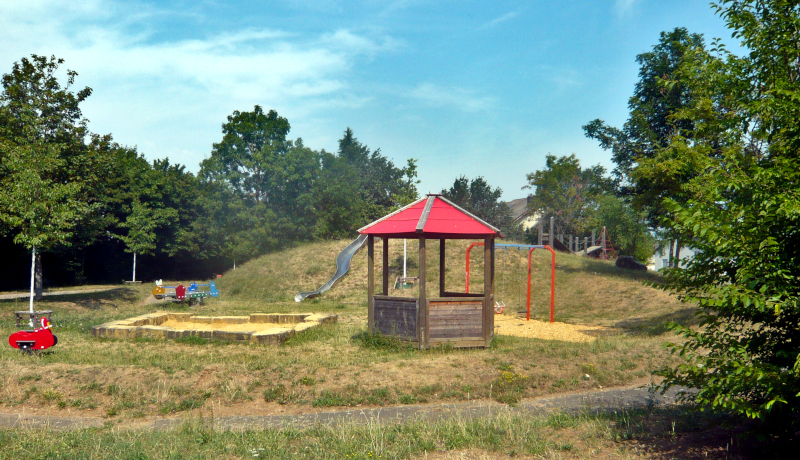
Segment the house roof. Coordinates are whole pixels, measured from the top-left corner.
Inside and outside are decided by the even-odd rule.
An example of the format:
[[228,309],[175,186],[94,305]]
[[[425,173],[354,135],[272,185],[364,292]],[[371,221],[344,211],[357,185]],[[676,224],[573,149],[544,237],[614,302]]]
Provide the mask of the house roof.
[[502,237],[500,230],[456,205],[440,195],[430,194],[360,229],[358,233],[384,237],[407,238],[433,238],[476,239],[490,237]]
[[511,211],[512,219],[516,222],[526,216],[530,214],[531,209],[528,206],[528,198],[519,198],[506,203],[509,207]]

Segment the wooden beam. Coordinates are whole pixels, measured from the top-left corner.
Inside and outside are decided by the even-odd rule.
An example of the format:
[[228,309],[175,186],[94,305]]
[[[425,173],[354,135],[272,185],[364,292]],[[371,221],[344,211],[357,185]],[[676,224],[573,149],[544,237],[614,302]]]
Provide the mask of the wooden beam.
[[383,237],[383,254],[382,261],[383,277],[382,292],[384,296],[387,296],[389,292],[388,290],[389,282],[389,240],[387,237]]
[[427,344],[428,324],[428,309],[426,297],[426,240],[423,236],[419,241],[419,291],[418,326],[419,342],[421,350],[425,348]]
[[440,269],[439,278],[439,296],[444,298],[445,294],[446,263],[445,253],[446,253],[446,239],[440,239],[440,244],[439,271]]
[[488,238],[484,240],[484,293],[483,316],[483,321],[482,336],[485,342],[486,347],[490,346],[494,330],[494,298],[493,294],[494,256],[494,238]]
[[374,332],[374,260],[374,236],[370,235],[368,237],[368,312],[368,329],[370,332]]
[[427,202],[416,227],[416,233],[422,233],[427,220],[429,216],[434,202],[436,197],[434,196],[428,196]]

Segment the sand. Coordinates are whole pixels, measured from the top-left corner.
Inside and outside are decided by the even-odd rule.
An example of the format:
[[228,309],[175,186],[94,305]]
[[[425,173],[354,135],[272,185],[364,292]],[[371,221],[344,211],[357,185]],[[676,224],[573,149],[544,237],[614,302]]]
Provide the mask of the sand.
[[535,320],[526,321],[524,317],[520,318],[512,315],[495,315],[495,333],[501,335],[507,335],[521,337],[573,342],[592,342],[599,336],[615,334],[615,329],[599,326],[574,325],[557,322],[552,323]]
[[216,324],[189,322],[182,321],[169,320],[159,325],[161,326],[170,327],[176,330],[200,330],[205,331],[218,330],[232,332],[260,332],[272,329],[289,329],[296,325],[294,324],[259,323],[225,324]]

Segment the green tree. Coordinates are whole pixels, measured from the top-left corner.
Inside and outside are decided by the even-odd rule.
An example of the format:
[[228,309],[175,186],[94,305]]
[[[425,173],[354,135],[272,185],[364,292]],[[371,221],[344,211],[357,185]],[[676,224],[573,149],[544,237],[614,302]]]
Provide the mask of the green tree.
[[376,219],[417,199],[417,173],[416,160],[408,159],[406,167],[398,168],[378,150],[373,151],[367,146],[359,142],[348,127],[339,143],[339,149],[336,155],[323,151],[320,155],[321,172],[314,191],[314,206],[317,217],[314,234],[318,238],[349,237],[359,228]]
[[470,180],[463,175],[455,179],[454,184],[448,189],[443,189],[441,193],[444,197],[478,217],[500,229],[507,235],[511,229],[512,223],[511,209],[505,202],[499,201],[503,191],[498,187],[493,189],[483,177],[479,177]]
[[609,237],[613,238],[613,242],[618,255],[632,256],[641,262],[646,263],[654,255],[656,239],[650,232],[643,212],[634,209],[622,199],[611,193],[607,193],[598,197],[596,203],[596,208],[592,217],[593,222],[592,227],[597,228],[605,226]]
[[[79,104],[91,94],[91,89],[85,88],[75,93],[70,90],[77,73],[67,70],[67,85],[62,87],[55,74],[64,60],[33,55],[30,59],[24,58],[13,66],[11,73],[2,77],[3,92],[0,96],[0,220],[6,231],[13,234],[15,243],[23,245],[32,251],[34,261],[36,249],[48,250],[60,245],[69,245],[77,226],[94,207],[86,198],[86,190],[90,187],[82,173],[85,167],[92,162],[92,152],[83,141],[87,135],[86,120],[82,118]],[[30,308],[33,312],[33,282],[32,278]]]
[[127,234],[119,237],[126,245],[126,252],[133,253],[133,262],[132,281],[136,282],[136,258],[137,254],[146,255],[152,255],[156,248],[157,238],[156,230],[161,226],[167,225],[177,217],[178,211],[172,208],[153,208],[137,200],[133,204],[132,208],[125,221],[118,226],[128,229]]
[[[649,225],[654,229],[659,228],[667,210],[662,204],[665,197],[684,202],[688,198],[682,185],[699,170],[683,167],[688,165],[653,161],[659,152],[678,139],[690,143],[695,132],[695,119],[676,115],[695,103],[693,88],[683,79],[675,77],[686,55],[705,48],[702,35],[689,33],[686,28],[677,28],[669,32],[661,32],[659,41],[651,51],[637,55],[636,62],[640,65],[639,80],[629,101],[630,115],[622,129],[611,127],[597,118],[583,127],[588,137],[598,140],[602,148],[610,150],[616,167],[613,172],[620,184],[620,194],[638,210],[645,211]],[[680,253],[680,240],[674,246],[674,254]],[[681,237],[673,232],[670,237],[677,240]]]
[[226,182],[244,196],[257,202],[270,201],[270,190],[276,157],[286,152],[286,137],[290,129],[290,123],[271,109],[266,115],[257,104],[252,112],[243,112],[235,111],[227,119],[227,123],[222,125],[223,138],[221,142],[213,144],[211,156],[201,162],[201,178]]
[[603,194],[612,190],[614,186],[613,181],[605,177],[606,169],[599,165],[586,168],[581,167],[580,160],[574,155],[558,157],[549,154],[546,158],[546,169],[527,174],[528,185],[524,188],[534,188],[534,193],[527,206],[544,217],[551,216],[555,217],[554,225],[556,234],[584,234],[591,228],[593,212],[596,208],[598,198]]
[[[796,124],[800,110],[800,84],[796,65],[800,60],[800,13],[793,3],[779,0],[721,1],[714,7],[749,52],[741,59],[719,48],[720,60],[696,59],[684,61],[683,73],[701,97],[681,115],[698,121],[696,141],[681,147],[687,156],[705,157],[709,166],[684,186],[690,198],[684,202],[673,199],[664,202],[670,213],[669,225],[691,238],[692,246],[701,251],[691,261],[667,271],[667,288],[677,291],[684,301],[702,306],[701,327],[697,329],[674,326],[687,340],[673,347],[686,359],[680,366],[659,372],[665,377],[663,386],[684,385],[700,390],[690,397],[703,407],[733,412],[774,422],[771,427],[794,432],[800,403],[800,290],[800,253],[794,249],[800,242],[800,130]],[[725,106],[727,110],[708,109]]]

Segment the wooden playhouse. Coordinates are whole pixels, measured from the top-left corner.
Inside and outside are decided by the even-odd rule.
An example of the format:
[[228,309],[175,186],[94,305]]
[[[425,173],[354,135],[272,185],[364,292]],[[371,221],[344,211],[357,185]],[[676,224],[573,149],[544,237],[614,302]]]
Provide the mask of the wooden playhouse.
[[[370,332],[376,332],[416,343],[422,348],[449,343],[456,347],[488,347],[493,339],[494,329],[494,266],[495,256],[494,239],[503,236],[498,229],[466,211],[440,195],[431,194],[360,229],[359,233],[367,235],[368,255],[368,323]],[[465,293],[447,292],[445,285],[445,267],[446,241],[451,239],[471,240],[482,239],[484,243],[484,282],[483,293]],[[419,298],[389,296],[389,238],[419,239]],[[428,240],[439,240],[439,293],[429,293],[426,287],[426,248]],[[382,288],[379,294],[375,293],[375,237],[381,238],[383,246],[382,276]]]

